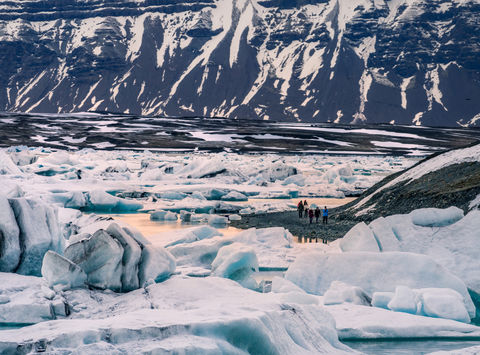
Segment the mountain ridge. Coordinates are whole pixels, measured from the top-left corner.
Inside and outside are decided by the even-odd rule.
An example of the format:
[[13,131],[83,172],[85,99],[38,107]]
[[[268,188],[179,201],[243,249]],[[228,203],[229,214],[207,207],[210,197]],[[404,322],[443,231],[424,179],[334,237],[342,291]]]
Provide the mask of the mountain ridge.
[[480,38],[480,4],[478,0],[434,1],[404,0],[263,0],[161,0],[125,1],[95,0],[58,2],[52,1],[4,2],[0,14],[0,108],[5,111],[50,112],[108,111],[147,115],[182,116],[218,116],[230,118],[253,118],[279,121],[418,124],[430,126],[477,126],[480,122],[480,105],[474,98],[480,96],[480,49],[476,44]]

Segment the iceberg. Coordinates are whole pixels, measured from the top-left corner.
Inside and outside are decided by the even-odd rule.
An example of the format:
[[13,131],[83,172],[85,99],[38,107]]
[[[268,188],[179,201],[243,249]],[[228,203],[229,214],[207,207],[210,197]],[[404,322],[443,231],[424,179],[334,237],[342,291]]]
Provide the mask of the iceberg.
[[412,289],[429,288],[450,288],[461,294],[464,303],[470,317],[475,318],[475,307],[463,281],[438,264],[428,256],[424,255],[402,252],[371,253],[367,252],[350,252],[346,253],[333,253],[329,254],[315,253],[306,254],[298,257],[285,274],[285,278],[291,281],[309,293],[323,296],[333,281],[340,281],[361,288],[370,295],[376,292],[394,292],[397,286],[407,286]]
[[409,287],[403,286],[397,286],[393,297],[390,301],[387,306],[389,309],[394,311],[415,314],[417,313],[417,298],[415,293]]
[[19,167],[14,163],[10,157],[5,151],[0,149],[0,175],[21,175],[23,174]]
[[377,241],[372,231],[364,222],[360,222],[347,232],[343,238],[339,241],[340,249],[345,252],[352,251],[376,252],[380,251]]
[[415,210],[405,215],[394,215],[376,219],[367,226],[362,222],[353,227],[346,235],[344,239],[333,242],[339,245],[341,250],[350,252],[363,251],[402,251],[428,255],[446,269],[464,281],[468,287],[476,292],[480,292],[480,280],[478,252],[478,232],[480,228],[480,210],[473,210],[463,217],[463,211],[455,207],[443,210],[439,209],[425,209]]
[[178,219],[177,214],[169,211],[159,210],[160,211],[155,211],[150,213],[150,218],[151,220],[160,221],[175,221]]
[[44,255],[41,272],[43,277],[47,282],[50,287],[57,289],[68,289],[80,287],[84,287],[87,280],[87,276],[83,270],[80,267],[69,260],[52,251],[49,251]]
[[470,324],[455,321],[450,319],[434,318],[417,315],[401,312],[394,312],[382,308],[370,307],[348,303],[344,304],[325,306],[326,310],[334,317],[339,338],[342,340],[379,339],[403,339],[407,340],[431,338],[456,338],[464,340],[468,338],[475,340],[480,336],[480,327]]
[[139,272],[138,276],[140,284],[143,287],[147,281],[152,280],[155,282],[161,282],[163,281],[172,275],[176,267],[176,263],[175,259],[168,251],[163,248],[147,245],[142,250],[141,259],[139,267]]
[[20,246],[22,251],[19,265],[15,272],[22,274],[40,276],[42,261],[45,253],[49,250],[60,252],[63,248],[64,240],[60,232],[56,213],[54,209],[40,201],[23,198],[15,198],[9,200],[11,206],[16,218],[20,233]]
[[237,191],[230,191],[229,193],[221,197],[221,200],[226,201],[248,201],[248,197],[245,195]]
[[64,252],[65,257],[83,269],[87,275],[87,280],[88,284],[101,289],[110,289],[116,291],[121,291],[122,287],[121,279],[122,273],[122,267],[123,249],[120,243],[105,231],[101,229],[96,232],[90,237],[68,245]]
[[257,257],[253,248],[239,243],[234,243],[220,248],[215,259],[213,261],[211,266],[212,268],[212,275],[231,279],[236,281],[249,288],[256,288],[257,286],[255,281],[252,277],[253,272],[258,272],[259,268]]
[[389,303],[393,298],[395,294],[394,292],[374,292],[372,297],[372,301],[371,303],[373,307],[377,307],[381,308],[388,309],[388,305]]
[[[34,348],[42,339],[47,353],[65,352],[98,353],[106,351],[110,353],[166,353],[173,351],[178,353],[239,354],[251,353],[266,354],[310,354],[314,353],[337,354],[356,353],[339,342],[333,319],[326,310],[319,306],[284,303],[279,294],[264,294],[245,289],[232,280],[217,277],[197,278],[174,276],[167,281],[121,295],[95,290],[88,292],[81,290],[72,290],[64,293],[68,303],[82,303],[88,307],[73,307],[73,311],[69,318],[40,323],[26,328],[0,331],[0,352],[14,351],[20,343],[25,348]],[[108,343],[104,340],[108,333]]]
[[470,323],[470,317],[463,301],[463,297],[457,291],[449,289],[422,289],[420,290],[416,290],[420,297],[422,307],[420,311],[421,314],[431,317],[450,319],[466,323]]
[[359,287],[349,285],[345,283],[338,281],[333,281],[329,289],[325,293],[323,298],[325,306],[326,305],[341,304],[346,302],[355,304],[362,305],[370,306],[371,301],[369,296]]
[[127,292],[139,288],[139,281],[138,274],[140,259],[142,255],[142,250],[139,244],[123,229],[117,223],[111,223],[106,230],[106,232],[120,243],[123,248],[122,267],[122,274],[121,279],[122,287],[122,291]]
[[0,272],[11,272],[15,271],[20,261],[21,249],[20,250],[19,228],[16,221],[15,216],[6,197],[0,194]]
[[86,198],[87,204],[84,210],[99,212],[111,212],[122,213],[133,212],[143,208],[143,205],[137,202],[116,197],[109,194],[103,190],[96,189],[86,193]]
[[424,227],[443,227],[448,226],[457,222],[463,218],[464,216],[463,210],[460,209],[454,206],[452,206],[446,209],[428,208],[418,209],[411,212],[410,214],[413,224]]
[[221,216],[217,215],[209,215],[208,218],[208,224],[212,226],[223,226],[228,224],[229,222],[228,217]]

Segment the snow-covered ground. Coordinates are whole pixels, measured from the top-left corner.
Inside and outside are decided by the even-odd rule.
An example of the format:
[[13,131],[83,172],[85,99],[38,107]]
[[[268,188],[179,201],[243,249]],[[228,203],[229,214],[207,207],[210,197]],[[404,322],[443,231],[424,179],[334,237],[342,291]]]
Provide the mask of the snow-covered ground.
[[[342,197],[366,189],[385,176],[412,165],[418,160],[403,157],[241,155],[228,153],[159,154],[148,152],[82,150],[75,152],[12,148],[0,151],[0,281],[0,352],[36,352],[92,354],[104,353],[287,354],[346,353],[355,351],[339,342],[345,340],[407,338],[446,338],[479,340],[480,328],[471,322],[477,320],[480,285],[478,277],[478,210],[474,207],[467,215],[455,208],[443,210],[424,209],[356,225],[342,240],[329,244],[294,244],[292,233],[281,227],[227,232],[228,219],[239,219],[242,214],[294,208],[290,199],[317,197]],[[130,213],[148,210],[151,220],[196,221],[198,225],[146,237],[141,232],[124,221],[110,218],[111,213]],[[262,270],[276,271],[262,277]]]

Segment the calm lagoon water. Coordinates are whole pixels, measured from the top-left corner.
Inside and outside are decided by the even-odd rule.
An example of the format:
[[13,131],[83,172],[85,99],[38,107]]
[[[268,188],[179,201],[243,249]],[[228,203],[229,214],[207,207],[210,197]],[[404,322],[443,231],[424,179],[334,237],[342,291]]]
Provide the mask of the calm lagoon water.
[[355,341],[343,341],[343,343],[352,348],[363,353],[371,355],[422,355],[438,351],[452,351],[480,345],[480,339],[476,340],[465,340],[443,339],[407,339],[403,340],[377,340]]

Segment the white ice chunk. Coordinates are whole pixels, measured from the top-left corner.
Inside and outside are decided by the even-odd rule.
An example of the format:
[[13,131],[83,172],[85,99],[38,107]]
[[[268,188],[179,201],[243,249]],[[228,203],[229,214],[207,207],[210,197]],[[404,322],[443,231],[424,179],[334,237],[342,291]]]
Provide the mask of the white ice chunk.
[[209,225],[218,226],[227,225],[229,222],[228,218],[223,216],[215,215],[212,215],[208,216],[208,223]]
[[20,169],[15,164],[10,157],[4,150],[0,150],[0,175],[12,174],[13,175],[21,175],[22,173]]
[[96,189],[87,193],[87,206],[88,210],[92,211],[109,212],[115,212],[119,213],[136,211],[142,208],[144,206],[137,202],[116,197],[109,194],[103,190]]
[[245,195],[237,191],[230,191],[228,194],[221,197],[221,200],[226,201],[247,201],[248,199],[249,198]]
[[410,340],[415,338],[419,339],[426,338],[443,338],[447,337],[464,339],[470,337],[474,339],[480,335],[480,327],[451,320],[445,319],[427,317],[400,312],[394,312],[385,309],[374,307],[368,307],[346,303],[339,305],[325,306],[328,311],[335,318],[337,331],[340,339],[348,340],[369,339],[401,339]]
[[375,307],[381,308],[388,309],[388,303],[391,301],[395,294],[394,292],[374,292],[372,298],[372,306]]
[[292,184],[303,187],[306,183],[306,180],[304,176],[302,175],[293,175],[283,180],[282,185],[288,185]]
[[391,300],[387,305],[388,309],[399,312],[403,312],[413,314],[417,314],[417,307],[418,301],[416,295],[413,290],[408,287],[404,286],[396,286],[394,297]]
[[464,216],[463,210],[460,209],[454,206],[452,206],[446,209],[428,208],[418,209],[411,212],[410,215],[414,224],[419,226],[428,227],[442,227],[450,225],[455,223],[463,218]]
[[233,240],[215,237],[214,238],[202,240],[190,243],[177,244],[167,248],[167,249],[176,259],[178,265],[185,265],[196,266],[209,267],[216,256],[220,248],[233,243]]
[[208,226],[200,226],[198,227],[193,227],[178,231],[178,233],[174,234],[167,232],[159,234],[154,237],[159,240],[159,244],[165,247],[170,247],[178,244],[189,243],[218,236],[224,235],[216,229],[212,227]]
[[139,266],[142,251],[138,243],[123,229],[117,223],[112,223],[106,230],[107,233],[118,241],[122,246],[124,250],[122,260],[122,274],[121,278],[122,286],[122,291],[130,291],[139,288],[139,280],[138,276]]
[[104,230],[99,230],[90,237],[71,244],[66,248],[64,253],[65,257],[81,267],[87,275],[88,283],[96,287],[104,289],[108,288],[115,291],[120,291],[122,288],[121,278],[122,274],[122,260],[124,251],[120,243],[114,239]]
[[324,304],[326,305],[341,304],[346,302],[361,305],[370,306],[370,298],[360,287],[352,286],[340,281],[333,281],[329,289],[325,292],[324,297]]
[[450,319],[466,323],[470,323],[470,317],[463,301],[463,296],[454,290],[448,289],[422,289],[417,291],[420,297],[422,304],[422,314],[432,317]]
[[271,291],[275,293],[287,293],[291,292],[300,293],[305,293],[305,291],[290,281],[282,277],[275,276],[272,280],[272,287]]
[[15,214],[20,231],[20,238],[22,251],[20,264],[16,272],[27,275],[35,275],[40,276],[43,257],[47,250],[52,250],[60,252],[63,247],[64,241],[59,229],[58,222],[55,212],[52,208],[40,201],[22,198],[8,200]]
[[174,213],[169,211],[159,210],[150,213],[150,218],[151,220],[162,221],[175,221],[178,219],[177,214]]
[[0,294],[3,298],[3,302],[0,302],[0,325],[4,324],[8,325],[36,323],[54,319],[55,315],[50,299],[52,297],[46,297],[43,288],[44,281],[41,277],[26,276],[13,273],[0,273]]
[[212,275],[227,278],[241,282],[251,277],[253,272],[258,271],[259,267],[257,257],[253,248],[239,243],[234,243],[230,245],[220,248],[215,259],[212,263]]
[[87,276],[80,267],[69,260],[52,251],[48,251],[43,258],[42,270],[42,275],[46,280],[50,287],[59,286],[64,290],[84,286],[87,279]]
[[187,197],[187,194],[177,191],[167,191],[158,194],[161,199],[174,200],[182,200]]
[[141,261],[139,267],[139,279],[140,285],[142,288],[149,279],[153,279],[156,282],[160,282],[166,279],[175,271],[176,265],[175,258],[164,248],[147,245],[142,250]]
[[14,214],[6,197],[0,194],[0,272],[13,272],[17,267],[20,261],[20,256],[21,252],[20,248],[19,229]]
[[379,247],[377,241],[372,231],[364,222],[360,222],[347,232],[347,233],[339,242],[341,250],[345,252],[352,251],[379,252]]
[[[381,217],[371,222],[369,226],[382,251],[402,251],[428,255],[447,270],[463,280],[470,289],[480,293],[480,280],[478,252],[478,232],[480,228],[480,211],[474,209],[455,223],[440,227],[438,225],[451,222],[462,216],[462,211],[456,208],[450,208],[445,210],[431,209],[418,210],[406,215],[393,215],[385,218]],[[348,241],[349,251],[363,250],[365,246],[365,237],[368,231],[363,235],[350,233],[361,226],[352,229],[348,234],[353,240]],[[418,218],[417,223],[437,225],[433,227],[420,226],[413,223],[413,217]],[[335,243],[346,243],[341,240]],[[368,239],[373,246],[372,239]]]
[[350,252],[346,253],[333,253],[329,254],[313,253],[306,254],[298,257],[285,274],[285,278],[293,282],[309,293],[323,295],[333,281],[341,281],[361,288],[370,294],[380,291],[393,292],[398,285],[404,285],[414,289],[429,287],[434,288],[451,288],[460,293],[471,318],[475,317],[475,307],[463,281],[438,264],[428,256],[417,254],[401,252],[370,253],[365,252]]
[[399,251],[399,241],[395,235],[389,222],[386,218],[381,217],[371,222],[368,227],[370,228],[381,251]]

